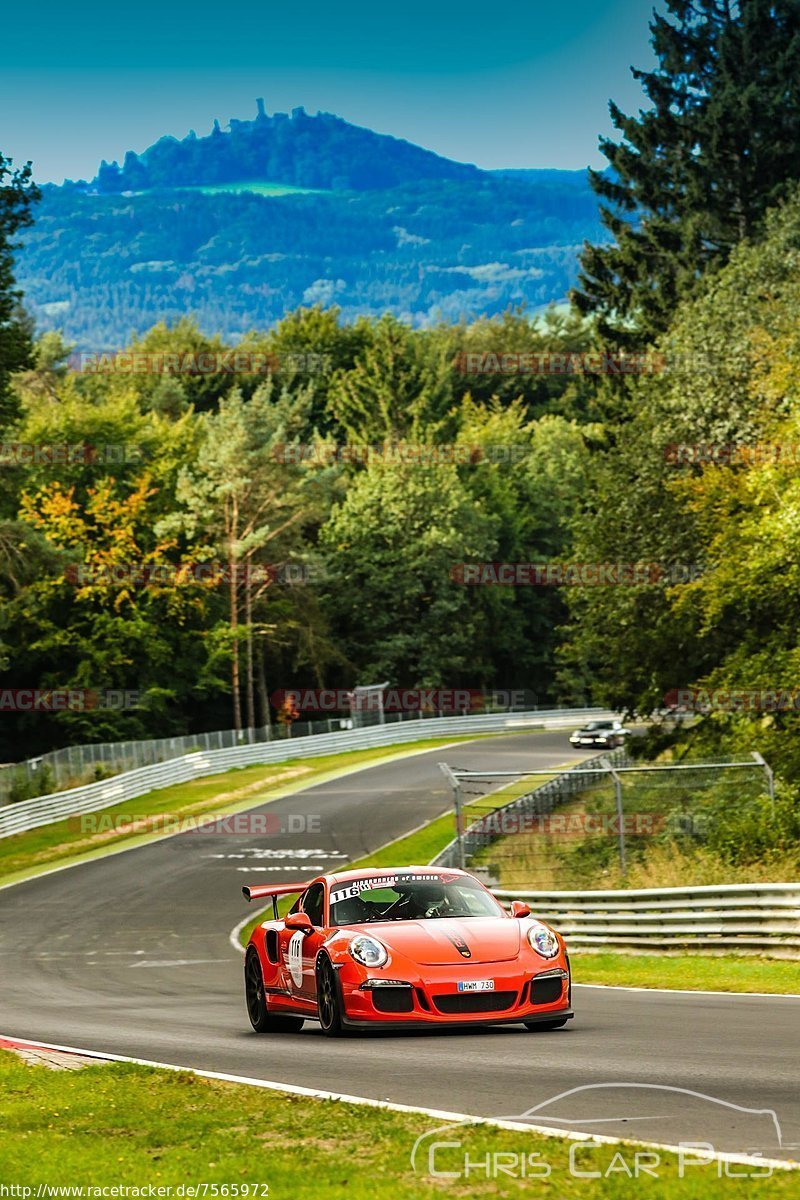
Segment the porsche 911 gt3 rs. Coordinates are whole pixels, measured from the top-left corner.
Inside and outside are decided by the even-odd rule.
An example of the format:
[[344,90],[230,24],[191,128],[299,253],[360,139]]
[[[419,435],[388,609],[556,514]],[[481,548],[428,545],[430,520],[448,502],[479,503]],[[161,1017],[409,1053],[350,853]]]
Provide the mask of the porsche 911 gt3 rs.
[[[509,914],[478,879],[463,871],[426,867],[404,867],[395,869],[354,870],[320,876],[306,884],[257,885],[242,888],[247,900],[273,899],[273,917],[258,924],[248,943],[245,961],[245,992],[249,1019],[256,1032],[299,1030],[306,1019],[317,1020],[328,1037],[368,1026],[410,1028],[516,1022],[531,1030],[557,1030],[572,1018],[569,962],[563,937],[533,916],[525,903],[514,900]],[[300,893],[285,918],[279,918],[277,898]]]

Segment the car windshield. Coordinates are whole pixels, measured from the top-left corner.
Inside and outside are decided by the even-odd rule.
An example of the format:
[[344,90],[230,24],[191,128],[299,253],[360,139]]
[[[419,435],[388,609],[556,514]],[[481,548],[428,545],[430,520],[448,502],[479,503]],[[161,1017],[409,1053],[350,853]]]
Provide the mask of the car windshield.
[[383,921],[432,919],[452,917],[464,918],[481,917],[496,917],[504,914],[502,907],[476,880],[446,873],[425,873],[421,872],[356,880],[334,886],[331,893],[331,924],[337,926]]
[[607,730],[613,727],[613,722],[603,721],[589,722],[585,727],[585,731]]

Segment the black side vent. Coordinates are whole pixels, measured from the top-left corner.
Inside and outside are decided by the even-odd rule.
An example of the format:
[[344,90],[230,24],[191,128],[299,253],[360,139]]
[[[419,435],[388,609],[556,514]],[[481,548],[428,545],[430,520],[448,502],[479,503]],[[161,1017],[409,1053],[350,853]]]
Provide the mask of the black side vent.
[[276,963],[279,961],[278,946],[278,935],[276,930],[271,929],[267,931],[265,939],[265,945],[268,959],[272,963]]

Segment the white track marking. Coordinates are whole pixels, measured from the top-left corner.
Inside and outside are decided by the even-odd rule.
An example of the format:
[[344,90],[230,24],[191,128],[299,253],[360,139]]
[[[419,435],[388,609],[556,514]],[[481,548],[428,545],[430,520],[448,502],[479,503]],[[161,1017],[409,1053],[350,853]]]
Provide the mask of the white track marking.
[[[478,1117],[473,1115],[321,1090],[295,1085],[165,1063],[133,1057],[35,1041],[28,1039],[17,1039],[5,1034],[0,1034],[0,1040],[23,1047],[27,1046],[81,1055],[102,1061],[123,1062],[171,1071],[187,1071],[195,1076],[312,1098],[333,1101],[398,1112],[420,1114],[448,1122],[484,1125],[517,1131],[527,1131],[551,1137],[556,1136],[572,1141],[601,1143],[611,1145],[637,1145],[657,1148],[679,1154],[682,1148],[677,1145],[594,1134],[506,1119]],[[715,1152],[712,1160],[740,1165],[768,1166],[775,1169],[796,1170],[800,1168],[800,1163],[789,1160],[763,1158],[733,1153]]]
[[229,935],[230,944],[241,954],[245,954],[245,947],[241,944],[240,935],[242,931],[253,919],[253,915],[248,915],[236,925]]
[[226,962],[230,961],[226,958],[224,959],[207,959],[185,960],[140,960],[133,963],[129,964],[130,968],[167,968]]
[[732,998],[743,997],[753,997],[775,999],[800,999],[800,994],[793,993],[740,992],[697,989],[689,989],[646,987],[623,985],[573,983],[574,987],[629,991],[647,993],[698,996],[712,996]]

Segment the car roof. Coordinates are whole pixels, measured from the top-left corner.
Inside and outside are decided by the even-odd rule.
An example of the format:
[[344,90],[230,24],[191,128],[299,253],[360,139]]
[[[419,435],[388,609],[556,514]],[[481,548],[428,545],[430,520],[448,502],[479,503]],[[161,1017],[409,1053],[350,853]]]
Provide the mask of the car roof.
[[365,868],[341,871],[334,874],[327,874],[325,877],[330,884],[338,884],[365,879],[380,878],[387,877],[391,878],[401,875],[421,873],[430,875],[446,873],[448,875],[474,878],[467,872],[456,869],[429,865],[403,865],[394,867]]

